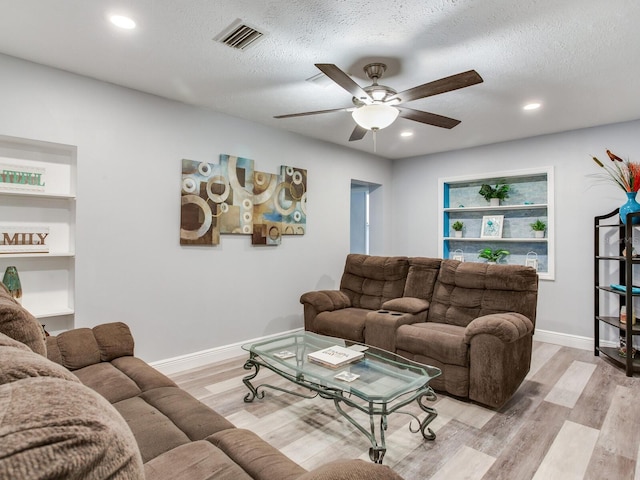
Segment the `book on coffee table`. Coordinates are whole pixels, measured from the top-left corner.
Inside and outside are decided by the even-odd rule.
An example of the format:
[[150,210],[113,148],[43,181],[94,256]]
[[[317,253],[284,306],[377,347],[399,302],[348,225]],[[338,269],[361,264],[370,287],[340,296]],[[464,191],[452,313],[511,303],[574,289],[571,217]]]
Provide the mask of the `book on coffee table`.
[[313,362],[332,368],[337,368],[360,359],[364,358],[364,353],[348,348],[336,345],[308,354],[308,359]]

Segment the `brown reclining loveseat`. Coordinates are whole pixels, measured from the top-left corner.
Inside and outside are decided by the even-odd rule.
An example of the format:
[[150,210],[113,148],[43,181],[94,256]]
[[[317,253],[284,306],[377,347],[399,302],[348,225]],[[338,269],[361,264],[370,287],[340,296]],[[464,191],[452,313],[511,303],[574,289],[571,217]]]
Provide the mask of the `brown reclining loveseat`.
[[538,276],[533,268],[516,265],[500,265],[416,257],[384,257],[350,254],[347,258],[339,289],[303,293],[300,300],[304,307],[305,329],[316,333],[338,337],[379,347],[419,362],[441,368],[442,375],[431,381],[432,388],[494,408],[500,408],[515,392],[529,371],[537,304]]

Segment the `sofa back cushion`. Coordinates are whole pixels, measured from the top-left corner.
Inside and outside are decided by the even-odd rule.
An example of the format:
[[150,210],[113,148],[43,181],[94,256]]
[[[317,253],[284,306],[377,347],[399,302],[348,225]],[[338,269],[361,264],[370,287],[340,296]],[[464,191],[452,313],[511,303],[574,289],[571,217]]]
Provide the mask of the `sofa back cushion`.
[[488,314],[512,312],[520,313],[530,319],[535,326],[538,284],[538,276],[533,268],[516,265],[494,265],[472,262],[460,262],[453,260],[443,260],[435,286],[428,315],[428,321],[456,325],[465,327],[474,319]]
[[438,276],[442,260],[437,258],[413,257],[409,259],[409,268],[403,296],[418,298],[431,301],[436,280]]
[[399,257],[372,256],[360,254],[348,254],[344,271],[339,289],[349,297],[352,307],[374,310],[379,309],[385,301],[394,298],[402,297],[409,266],[408,258],[403,256]]
[[120,321],[96,326],[92,329],[88,328],[78,328],[53,336],[47,337],[47,354],[49,359],[66,367],[71,370],[76,370],[84,367],[102,362],[108,362],[123,356],[132,356],[134,352],[134,341],[128,326]]
[[26,345],[33,351],[41,355],[46,356],[46,348],[45,337],[43,328],[37,320],[11,296],[5,286],[0,281],[0,332]]

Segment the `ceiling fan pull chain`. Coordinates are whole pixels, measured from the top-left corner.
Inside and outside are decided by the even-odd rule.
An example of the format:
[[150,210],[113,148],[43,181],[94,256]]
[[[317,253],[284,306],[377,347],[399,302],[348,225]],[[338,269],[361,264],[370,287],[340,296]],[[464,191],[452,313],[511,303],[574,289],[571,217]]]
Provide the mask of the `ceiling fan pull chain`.
[[376,130],[375,128],[372,132],[373,138],[373,152],[376,153],[377,153],[377,143]]

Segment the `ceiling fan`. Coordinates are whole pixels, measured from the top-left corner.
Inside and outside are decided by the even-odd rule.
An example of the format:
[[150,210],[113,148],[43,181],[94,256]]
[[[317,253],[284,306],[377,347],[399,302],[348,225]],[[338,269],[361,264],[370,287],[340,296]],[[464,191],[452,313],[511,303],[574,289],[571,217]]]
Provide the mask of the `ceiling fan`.
[[461,122],[458,120],[432,113],[416,110],[400,105],[415,100],[463,88],[483,82],[482,78],[474,69],[417,86],[399,93],[387,86],[378,84],[387,67],[382,63],[371,63],[364,66],[364,71],[372,81],[372,85],[362,88],[344,72],[334,64],[314,64],[324,74],[353,96],[352,101],[355,107],[323,110],[274,116],[278,119],[320,114],[342,111],[352,111],[352,116],[357,124],[348,141],[361,140],[369,130],[376,131],[387,127],[393,123],[398,116],[418,122],[444,128],[451,129]]

